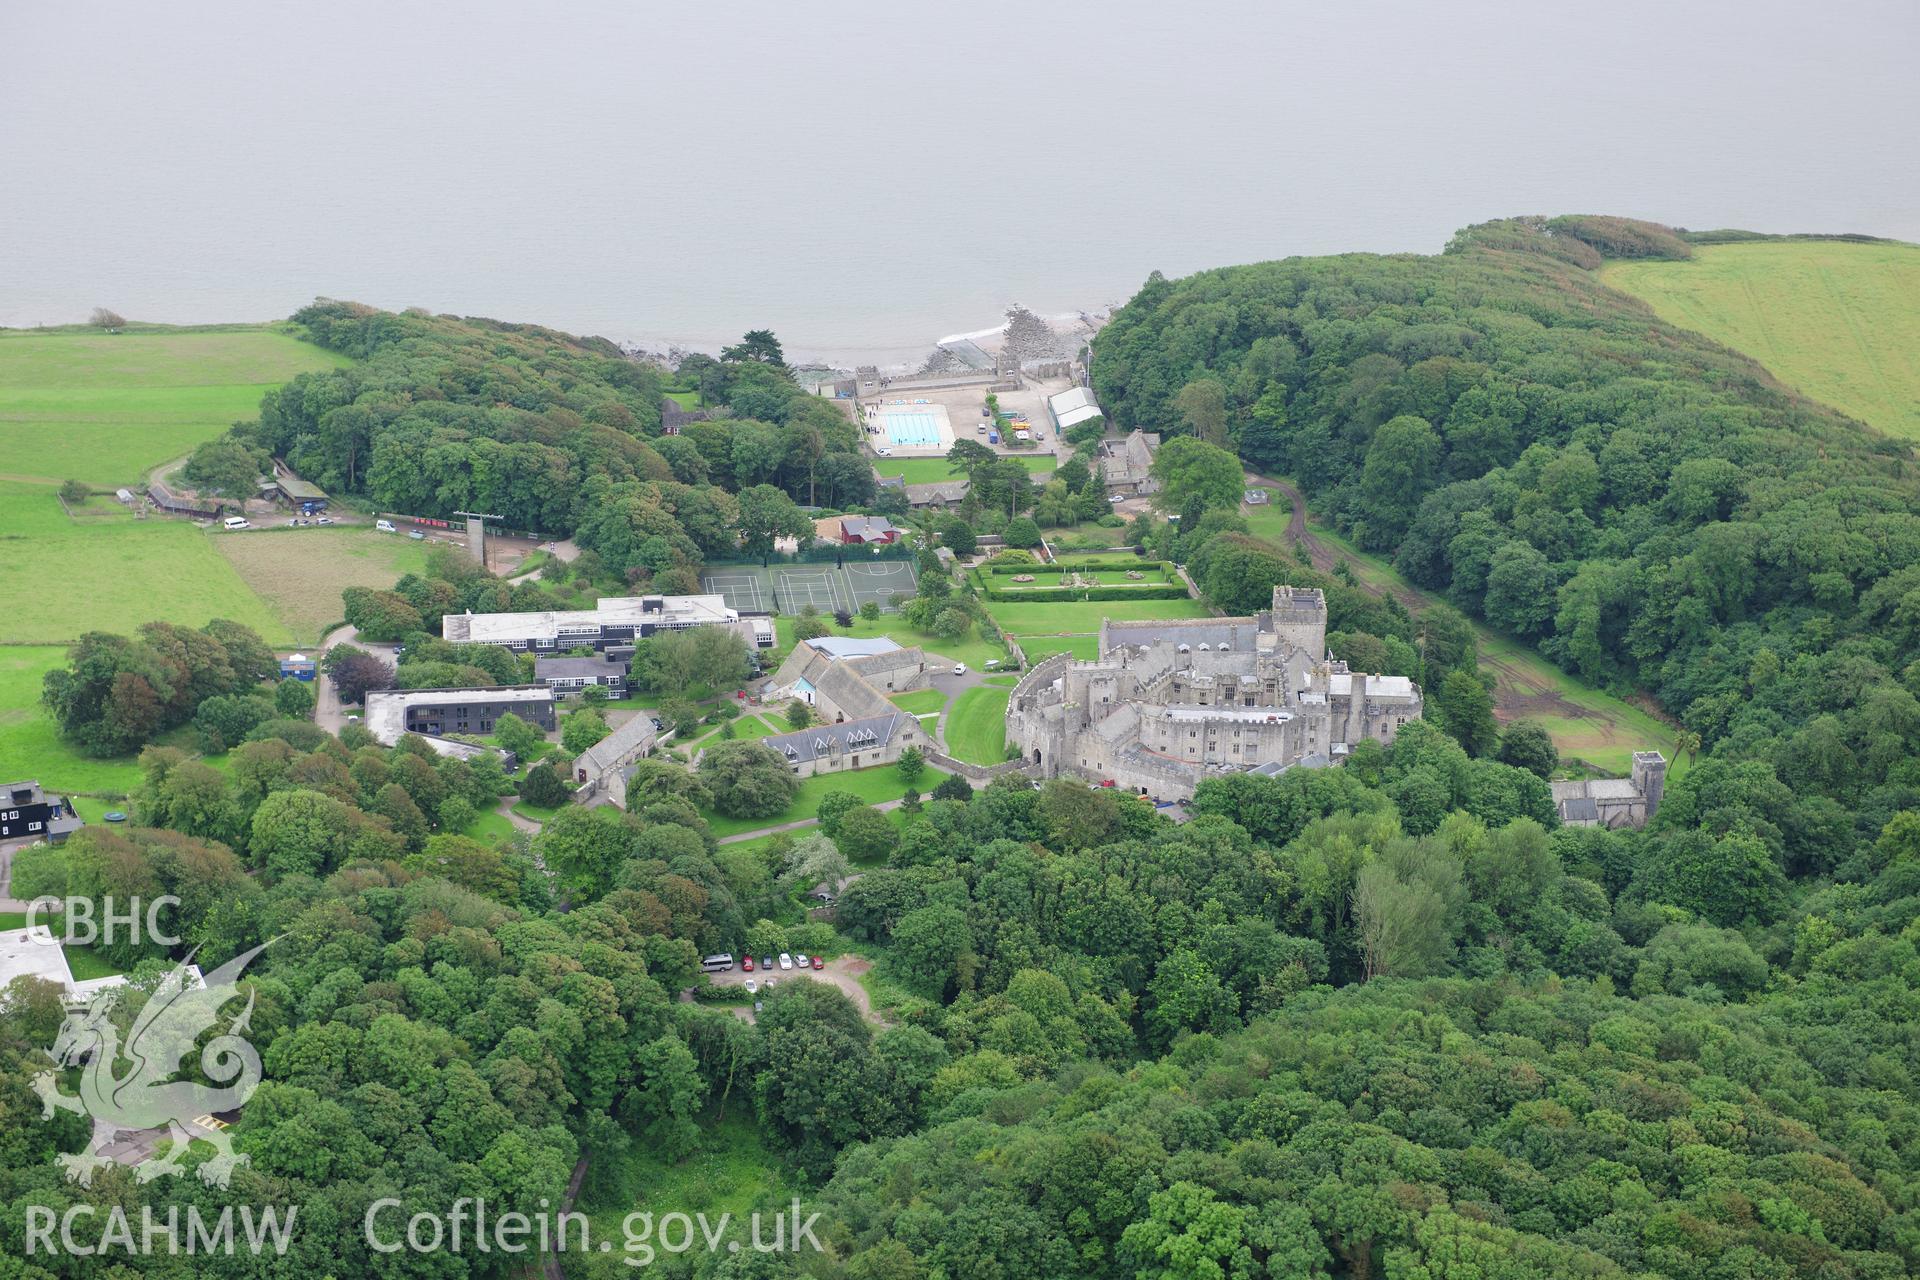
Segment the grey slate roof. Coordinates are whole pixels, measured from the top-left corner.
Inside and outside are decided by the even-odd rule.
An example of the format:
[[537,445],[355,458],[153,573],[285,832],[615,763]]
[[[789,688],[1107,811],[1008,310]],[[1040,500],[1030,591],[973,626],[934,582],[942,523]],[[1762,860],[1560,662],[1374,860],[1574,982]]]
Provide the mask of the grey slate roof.
[[594,778],[622,765],[631,757],[650,749],[657,732],[652,725],[652,712],[642,710],[576,759],[575,768],[587,770],[589,778]]
[[857,537],[869,540],[883,538],[890,533],[897,533],[899,529],[883,516],[842,516],[841,522],[844,533],[850,537]]
[[843,752],[876,751],[889,744],[899,728],[905,714],[897,711],[890,714],[854,720],[828,726],[819,726],[762,739],[763,743],[792,764],[804,763]]
[[1584,796],[1577,796],[1561,800],[1559,805],[1561,820],[1569,823],[1588,822],[1597,822],[1599,818],[1597,803],[1591,798]]

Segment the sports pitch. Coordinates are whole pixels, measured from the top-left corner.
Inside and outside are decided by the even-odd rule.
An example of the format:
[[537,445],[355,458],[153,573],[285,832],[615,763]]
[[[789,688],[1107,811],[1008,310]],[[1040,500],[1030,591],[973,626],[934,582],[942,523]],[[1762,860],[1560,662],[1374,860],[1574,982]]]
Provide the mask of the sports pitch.
[[852,612],[871,599],[883,609],[893,609],[916,592],[916,576],[910,561],[885,561],[872,563],[783,565],[778,566],[734,565],[712,566],[700,579],[704,591],[722,595],[728,607],[748,614],[797,613],[809,605],[824,614],[844,609]]

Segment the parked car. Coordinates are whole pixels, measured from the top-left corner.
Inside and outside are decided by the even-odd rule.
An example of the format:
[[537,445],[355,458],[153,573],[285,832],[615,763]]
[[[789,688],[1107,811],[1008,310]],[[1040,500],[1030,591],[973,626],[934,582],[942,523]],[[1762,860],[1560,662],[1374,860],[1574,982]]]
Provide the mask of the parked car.
[[224,521],[224,528],[228,531],[240,531],[252,528],[249,523],[244,517],[227,517]]
[[330,525],[334,523],[331,517],[323,515],[316,518],[316,523],[320,525]]
[[410,540],[426,540],[426,535],[418,530],[411,530],[407,535]]
[[756,964],[755,959],[749,955],[742,958],[742,967],[745,972],[754,972],[756,968]]
[[808,958],[805,954],[795,953],[793,957],[796,969],[804,971],[809,967],[808,962]]
[[773,971],[775,967],[775,961],[770,954],[761,958],[761,968],[766,971]]
[[384,519],[380,519],[376,521],[375,529],[380,532],[391,533],[397,532],[396,528],[391,521]]
[[810,958],[811,968],[816,971],[821,971],[824,967],[823,957],[815,955]]
[[892,457],[891,449],[885,447],[877,447],[875,450],[876,455],[880,457]]
[[743,984],[744,990],[749,994],[757,993],[758,987],[756,980],[750,978],[745,980]]
[[790,971],[793,967],[793,961],[790,953],[781,953],[778,958],[779,967],[783,971]]
[[976,434],[985,434],[987,430],[986,424],[978,424],[976,427]]
[[965,663],[956,663],[953,672],[954,676],[964,676],[967,672],[967,668]]

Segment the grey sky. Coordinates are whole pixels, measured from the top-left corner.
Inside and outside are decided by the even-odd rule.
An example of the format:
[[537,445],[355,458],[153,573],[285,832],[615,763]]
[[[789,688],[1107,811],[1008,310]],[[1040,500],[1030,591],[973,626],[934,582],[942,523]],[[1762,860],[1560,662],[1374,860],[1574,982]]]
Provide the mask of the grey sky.
[[715,340],[769,324],[798,349],[923,347],[940,333],[990,324],[1010,299],[1053,311],[1123,300],[1154,267],[1173,274],[1236,261],[1347,250],[1434,251],[1463,223],[1521,212],[1614,212],[1697,226],[1863,231],[1920,240],[1920,169],[1912,136],[1920,110],[1920,8],[1912,4],[1472,4],[818,3],[646,4],[167,4],[0,6],[0,324],[74,321],[99,302],[144,319],[192,321],[278,317],[317,294],[545,322],[617,336]]

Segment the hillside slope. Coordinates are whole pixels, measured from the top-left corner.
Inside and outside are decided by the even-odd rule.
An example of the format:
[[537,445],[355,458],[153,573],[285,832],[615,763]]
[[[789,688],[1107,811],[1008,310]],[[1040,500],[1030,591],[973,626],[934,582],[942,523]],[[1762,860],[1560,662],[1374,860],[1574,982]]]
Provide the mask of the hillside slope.
[[[1766,761],[1788,785],[1854,809],[1850,833],[1788,836],[1814,862],[1877,832],[1907,787],[1898,761],[1920,745],[1920,703],[1908,686],[1920,648],[1920,479],[1907,449],[1788,389],[1753,360],[1661,319],[1598,275],[1606,261],[1631,257],[1686,271],[1696,250],[1670,229],[1612,218],[1513,219],[1466,229],[1438,257],[1351,255],[1264,263],[1150,281],[1098,338],[1094,384],[1115,425],[1179,433],[1193,429],[1178,405],[1225,401],[1230,443],[1252,467],[1295,478],[1315,509],[1363,550],[1390,558],[1401,573],[1593,683],[1647,689],[1718,757]],[[1209,380],[1218,386],[1191,398],[1182,390]]]

